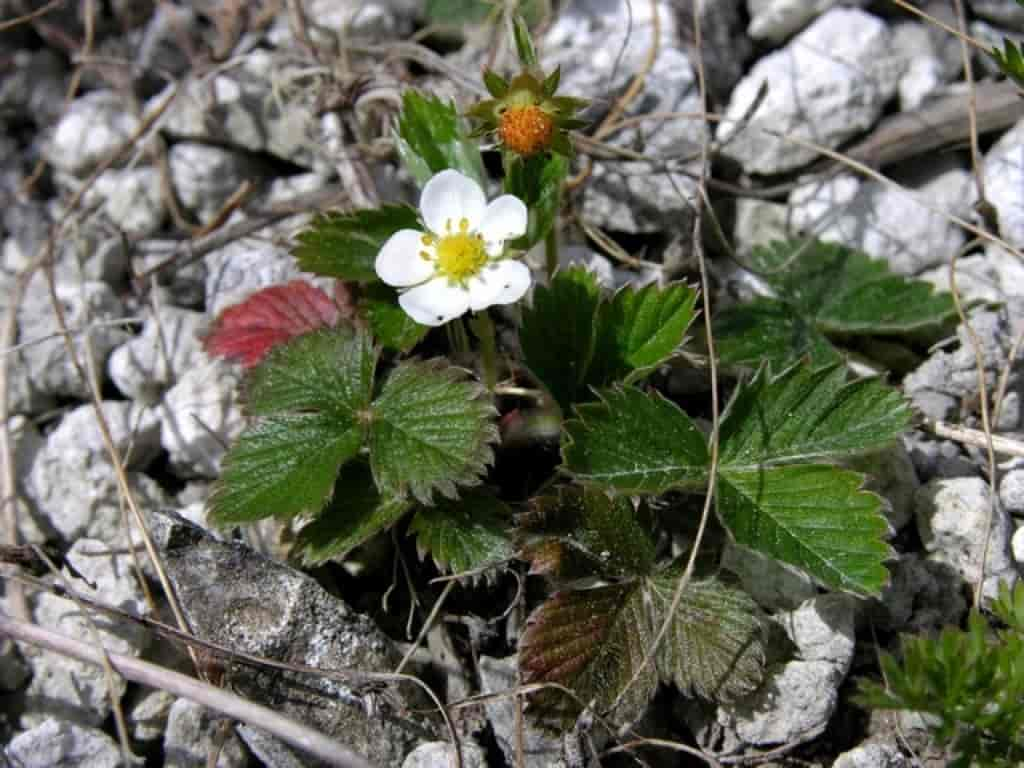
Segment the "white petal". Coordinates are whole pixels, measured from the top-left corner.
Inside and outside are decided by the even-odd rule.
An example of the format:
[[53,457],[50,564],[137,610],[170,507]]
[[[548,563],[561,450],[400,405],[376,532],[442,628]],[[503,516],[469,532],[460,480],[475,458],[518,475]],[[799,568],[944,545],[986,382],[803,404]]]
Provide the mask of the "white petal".
[[467,220],[469,230],[475,231],[479,225],[486,207],[486,198],[482,189],[474,180],[454,170],[445,170],[432,177],[423,188],[420,201],[420,211],[427,226],[434,234],[446,235],[446,224],[450,221],[452,229],[457,229],[462,218]]
[[468,282],[471,309],[477,311],[492,305],[514,303],[523,297],[531,284],[531,274],[529,268],[520,261],[502,260],[486,268]]
[[399,296],[399,303],[403,310],[418,323],[431,326],[441,325],[465,313],[469,307],[469,294],[467,290],[456,285],[451,285],[446,278],[438,278],[410,289]]
[[435,265],[433,260],[425,260],[420,253],[426,251],[434,256],[434,247],[424,246],[421,239],[425,233],[409,229],[402,229],[393,234],[384,244],[376,258],[374,268],[381,280],[390,285],[400,287],[415,285],[431,277],[434,273]]
[[479,231],[485,241],[492,243],[519,237],[526,233],[528,221],[528,213],[525,204],[518,198],[512,195],[502,195],[491,202],[484,212]]

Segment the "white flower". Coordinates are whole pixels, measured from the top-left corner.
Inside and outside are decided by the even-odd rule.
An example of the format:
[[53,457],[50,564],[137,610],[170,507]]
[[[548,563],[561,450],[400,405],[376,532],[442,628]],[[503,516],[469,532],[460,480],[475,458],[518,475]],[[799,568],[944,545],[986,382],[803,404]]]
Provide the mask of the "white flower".
[[528,216],[526,205],[514,195],[502,195],[488,204],[483,191],[474,180],[454,170],[445,170],[432,177],[422,189],[420,211],[426,232],[403,228],[391,236],[383,246],[375,261],[375,271],[385,283],[403,289],[398,300],[404,311],[419,323],[432,326],[441,325],[469,310],[478,311],[495,304],[508,304],[519,300],[528,290],[531,280],[529,268],[520,261],[503,258],[504,241],[525,235]]

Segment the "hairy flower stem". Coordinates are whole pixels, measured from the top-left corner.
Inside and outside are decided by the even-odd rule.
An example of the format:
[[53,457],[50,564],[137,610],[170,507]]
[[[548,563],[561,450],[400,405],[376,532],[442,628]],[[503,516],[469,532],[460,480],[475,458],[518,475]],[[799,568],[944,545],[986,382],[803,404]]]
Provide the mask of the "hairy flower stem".
[[486,309],[475,314],[470,321],[471,328],[480,341],[481,361],[481,377],[488,391],[494,391],[498,381],[497,368],[497,351],[494,325]]

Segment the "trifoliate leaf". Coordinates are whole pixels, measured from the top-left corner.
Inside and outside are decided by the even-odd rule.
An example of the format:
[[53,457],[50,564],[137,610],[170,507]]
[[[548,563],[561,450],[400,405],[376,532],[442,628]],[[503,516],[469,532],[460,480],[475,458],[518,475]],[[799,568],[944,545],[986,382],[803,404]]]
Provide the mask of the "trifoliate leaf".
[[497,429],[493,422],[495,410],[490,398],[479,384],[465,380],[462,371],[447,366],[442,359],[424,362],[402,362],[393,370],[373,404],[369,439],[371,466],[378,489],[385,495],[410,495],[422,503],[429,504],[434,490],[448,497],[455,497],[457,485],[477,485],[493,457],[491,445],[497,438]]
[[[761,682],[765,661],[765,655],[761,616],[757,604],[744,592],[727,586],[716,579],[689,582],[681,597],[680,604],[658,649],[656,660],[661,678],[674,684],[685,695],[696,694],[707,700],[719,702],[733,700],[756,689]],[[682,569],[672,569],[645,580],[656,632],[668,615]]]
[[883,562],[892,552],[884,540],[888,527],[878,496],[861,490],[863,475],[828,466],[799,465],[795,466],[740,470],[723,467],[718,480],[716,499],[720,518],[738,544],[800,568],[828,587],[877,597],[887,580],[888,574]]
[[359,308],[368,322],[374,337],[381,346],[400,352],[408,352],[426,336],[430,328],[414,321],[397,303],[397,293],[395,289],[380,283],[367,286],[359,300]]
[[220,356],[239,360],[244,367],[249,368],[260,362],[271,349],[295,337],[317,329],[336,325],[342,318],[341,310],[334,300],[319,288],[303,280],[295,280],[285,284],[268,287],[251,294],[245,300],[226,309],[218,316],[213,327],[203,340],[204,349],[212,356]]
[[363,461],[353,461],[344,466],[337,478],[332,499],[316,518],[301,528],[295,543],[295,551],[301,554],[302,564],[313,567],[329,560],[341,560],[355,548],[365,543],[378,533],[389,528],[403,516],[412,504],[408,500],[383,497],[377,492],[369,467]]
[[[653,638],[640,584],[633,582],[581,590],[558,592],[530,616],[519,644],[519,668],[523,684],[540,683],[557,683],[573,691],[583,703],[594,701],[597,712],[605,712],[625,688],[641,664]],[[620,722],[633,722],[641,715],[657,686],[657,671],[650,662],[626,693],[622,703],[612,715]],[[540,716],[571,723],[580,710],[578,702],[558,690],[543,689],[530,696],[530,706]]]
[[508,161],[508,169],[504,183],[505,192],[519,197],[526,205],[529,212],[527,232],[524,236],[511,242],[512,247],[527,251],[545,238],[557,220],[561,198],[561,190],[569,170],[569,160],[561,154],[541,153],[524,157],[517,155]]
[[818,369],[797,365],[774,378],[764,368],[750,381],[740,385],[722,420],[720,432],[720,462],[723,467],[753,467],[814,460],[829,456],[845,455],[880,448],[896,439],[909,423],[910,411],[901,394],[878,379],[849,380],[841,365]]
[[339,467],[357,453],[364,439],[366,411],[372,389],[376,353],[367,334],[342,327],[308,333],[272,350],[263,363],[251,371],[248,408],[258,419],[246,429],[225,458],[224,469],[211,501],[211,517],[220,524],[276,516],[286,518],[302,512],[316,513],[330,496]]
[[417,536],[417,548],[422,556],[429,553],[439,568],[455,574],[474,571],[509,560],[514,554],[508,530],[511,516],[508,506],[491,494],[479,489],[467,493],[457,500],[443,500],[435,506],[419,508],[408,529]]
[[339,423],[355,422],[370,403],[377,353],[370,338],[365,332],[344,327],[330,331],[318,331],[298,337],[287,344],[274,349],[263,364],[253,370],[247,388],[247,409],[254,414],[261,415],[291,411],[298,412],[318,411],[335,417]]
[[303,512],[318,512],[331,493],[339,467],[357,453],[362,440],[362,427],[355,422],[341,424],[334,416],[321,413],[293,413],[264,417],[246,429],[225,457],[223,470],[211,500],[210,518],[219,525],[252,521],[271,516],[287,518]]
[[930,284],[890,272],[885,262],[837,244],[813,240],[780,242],[755,248],[749,258],[753,270],[776,292],[776,299],[757,299],[752,306],[726,309],[714,319],[713,333],[723,364],[749,364],[767,359],[778,365],[809,355],[815,364],[832,362],[840,353],[828,349],[827,335],[841,336],[850,334],[897,335],[938,327],[956,314],[951,294],[936,292]]
[[602,304],[598,312],[595,349],[587,382],[595,387],[606,386],[617,381],[633,382],[643,377],[674,354],[682,343],[686,332],[694,317],[697,292],[685,284],[675,284],[663,289],[653,284],[637,290],[630,285],[618,291],[611,301]]
[[657,393],[647,394],[631,387],[602,390],[599,394],[601,402],[576,406],[577,418],[566,422],[563,455],[566,468],[581,482],[598,484],[631,493],[661,493],[673,488],[692,488],[700,484],[706,476],[708,454],[704,437],[687,415],[673,403]]
[[808,358],[813,365],[828,365],[842,360],[840,353],[816,327],[811,320],[798,313],[789,305],[774,299],[758,298],[750,302],[731,306],[714,315],[713,332],[718,360],[726,366],[756,366],[765,362],[781,367],[798,358]]
[[600,288],[594,275],[583,268],[572,268],[556,274],[550,287],[539,286],[534,290],[533,306],[524,311],[520,339],[526,365],[540,380],[567,414],[570,404],[583,396],[585,379],[593,350],[595,318],[600,300]]
[[302,270],[316,274],[352,281],[371,282],[378,280],[374,267],[375,260],[381,248],[388,238],[400,229],[421,229],[416,211],[407,205],[386,205],[376,209],[368,209],[345,213],[335,212],[317,215],[297,237],[292,253]]
[[402,111],[399,116],[397,130],[397,143],[399,154],[409,171],[421,186],[434,175],[446,169],[457,170],[483,185],[485,178],[483,166],[477,142],[468,139],[455,106],[433,96],[421,94],[410,88],[404,92]]
[[931,325],[935,326],[955,315],[955,307],[949,293],[937,293],[930,284],[890,272],[884,261],[872,259],[864,253],[834,243],[789,241],[753,249],[750,260],[764,280],[778,292],[779,298],[788,302],[826,333],[865,333],[877,335],[900,334]]
[[597,575],[607,578],[619,578],[645,575],[652,568],[655,558],[655,545],[651,535],[652,525],[649,519],[642,520],[628,497],[610,495],[598,489],[561,486],[556,494],[534,498],[529,510],[518,518],[519,529],[528,539],[523,548],[524,558],[532,562],[531,573],[542,574],[561,580],[570,580]]

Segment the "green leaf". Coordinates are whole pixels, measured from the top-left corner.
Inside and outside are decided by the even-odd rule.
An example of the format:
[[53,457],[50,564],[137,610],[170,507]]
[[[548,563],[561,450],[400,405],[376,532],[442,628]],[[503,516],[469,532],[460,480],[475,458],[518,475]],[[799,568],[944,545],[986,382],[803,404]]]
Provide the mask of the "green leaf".
[[265,417],[246,429],[225,457],[222,473],[211,500],[210,518],[218,525],[252,521],[271,516],[287,518],[303,512],[317,512],[331,494],[339,467],[357,453],[362,440],[362,428],[354,423],[345,428],[341,428],[334,417],[316,413],[299,413]]
[[535,69],[538,65],[538,58],[531,34],[526,20],[523,15],[517,13],[513,19],[513,33],[517,51],[523,69]]
[[546,387],[565,412],[586,391],[583,387],[594,344],[594,325],[600,299],[600,288],[595,276],[583,268],[573,268],[556,273],[550,287],[538,285],[534,291],[533,306],[524,311],[520,339],[525,363]]
[[1004,47],[1003,52],[997,47],[988,51],[989,55],[994,59],[1002,72],[1016,83],[1019,87],[1024,88],[1024,55],[1021,48],[1014,42],[1007,38],[1003,38]]
[[495,410],[491,399],[479,384],[464,380],[461,370],[449,367],[442,359],[424,362],[402,362],[392,372],[372,406],[369,443],[372,469],[378,489],[385,495],[410,496],[427,505],[434,491],[454,498],[457,485],[476,485],[494,457],[490,446],[497,438],[497,430],[493,422]]
[[376,209],[367,209],[349,213],[319,213],[297,237],[297,242],[292,252],[302,270],[316,274],[351,281],[374,282],[378,280],[374,267],[376,257],[386,240],[400,229],[421,229],[416,211],[407,205],[386,205]]
[[896,439],[908,425],[911,413],[901,394],[878,379],[861,379],[848,382],[845,370],[839,365],[814,370],[807,366],[796,365],[774,378],[763,368],[750,382],[740,384],[722,420],[720,431],[720,462],[723,467],[747,468],[813,460],[828,456],[848,455],[880,448]]
[[773,299],[757,298],[750,302],[729,307],[715,314],[712,330],[719,362],[727,366],[756,366],[768,362],[779,368],[798,358],[808,358],[813,365],[826,365],[841,361],[841,356],[837,350],[809,319],[795,312],[789,305]]
[[497,99],[501,99],[508,93],[509,83],[503,78],[491,69],[485,69],[483,73],[483,78],[484,84],[491,96]]
[[362,461],[354,461],[345,465],[336,479],[332,500],[317,516],[300,530],[295,543],[295,552],[300,553],[304,566],[314,566],[330,560],[341,560],[355,548],[365,543],[378,533],[389,528],[405,514],[411,505],[407,500],[383,497],[376,490],[369,467]]
[[247,408],[251,414],[262,415],[292,411],[296,412],[317,411],[333,415],[341,422],[355,421],[359,412],[367,408],[371,398],[377,354],[370,338],[365,332],[340,327],[333,330],[322,330],[302,335],[272,350],[263,363],[252,370],[247,389]]
[[764,280],[778,292],[780,298],[790,303],[819,329],[827,333],[865,333],[879,335],[896,335],[941,323],[955,315],[955,307],[949,293],[936,293],[930,284],[890,272],[884,261],[870,259],[866,254],[834,243],[790,241],[775,242],[768,246],[755,248],[749,260]]
[[663,289],[653,284],[640,289],[627,286],[617,292],[612,301],[602,304],[598,312],[595,351],[587,379],[591,386],[600,387],[619,381],[631,383],[645,376],[672,356],[682,343],[686,332],[694,317],[697,292],[685,284],[675,284]]
[[[571,689],[584,704],[594,701],[598,712],[606,712],[638,670],[653,639],[641,589],[638,581],[583,590],[558,592],[529,617],[519,645],[519,667],[523,684],[556,683]],[[637,681],[628,690],[621,705],[613,714],[618,722],[633,722],[641,715],[658,684],[655,664],[647,664]],[[571,724],[580,710],[578,701],[557,690],[543,689],[530,696],[531,706],[547,717]]]
[[528,208],[528,225],[526,234],[510,243],[512,247],[522,250],[528,250],[545,238],[555,224],[559,213],[562,187],[569,172],[569,160],[561,154],[544,153],[526,157],[516,156],[509,160],[504,183],[505,192],[520,198]]
[[555,494],[533,499],[530,510],[518,518],[520,530],[533,539],[525,546],[525,557],[533,563],[530,573],[541,573],[563,581],[597,575],[607,578],[621,578],[646,575],[653,566],[655,559],[655,544],[650,533],[654,526],[649,519],[641,520],[630,499],[623,496],[612,496],[598,489],[561,486]]
[[445,500],[433,507],[420,507],[412,521],[409,532],[417,535],[417,547],[421,556],[428,552],[440,569],[456,574],[479,570],[509,560],[514,553],[508,532],[511,515],[509,508],[492,494],[475,489],[457,500]]
[[723,468],[720,474],[716,499],[720,518],[738,544],[802,569],[828,587],[876,597],[887,582],[888,574],[883,562],[892,552],[884,540],[889,526],[880,511],[881,503],[877,496],[860,490],[863,475],[828,466],[800,465],[784,467],[742,470]]
[[[744,592],[730,587],[715,579],[690,582],[681,596],[680,604],[659,647],[656,659],[661,679],[672,682],[684,696],[695,694],[712,701],[731,701],[749,693],[759,686],[764,671],[765,653],[761,613],[756,603]],[[659,630],[668,615],[682,569],[672,569],[645,580],[652,610],[655,631]]]
[[423,95],[411,89],[404,92],[402,111],[398,119],[398,150],[409,171],[421,186],[434,175],[446,169],[454,169],[474,179],[482,186],[485,178],[483,166],[477,142],[468,139],[463,129],[456,107],[432,96]]
[[358,452],[364,437],[364,417],[372,390],[376,353],[366,334],[343,327],[306,334],[272,350],[265,360],[251,372],[248,407],[258,420],[247,428],[229,452],[211,502],[211,519],[221,524],[278,516],[283,518],[319,511],[331,494],[339,467]]
[[381,283],[376,283],[366,287],[359,301],[359,308],[365,316],[375,339],[384,347],[402,353],[408,352],[426,336],[430,328],[414,321],[397,303],[397,290]]
[[705,479],[709,459],[704,436],[682,410],[658,393],[646,394],[630,386],[599,391],[601,402],[576,406],[577,418],[566,423],[563,451],[565,467],[581,482],[598,484],[630,493],[662,493],[672,488],[694,488]]

